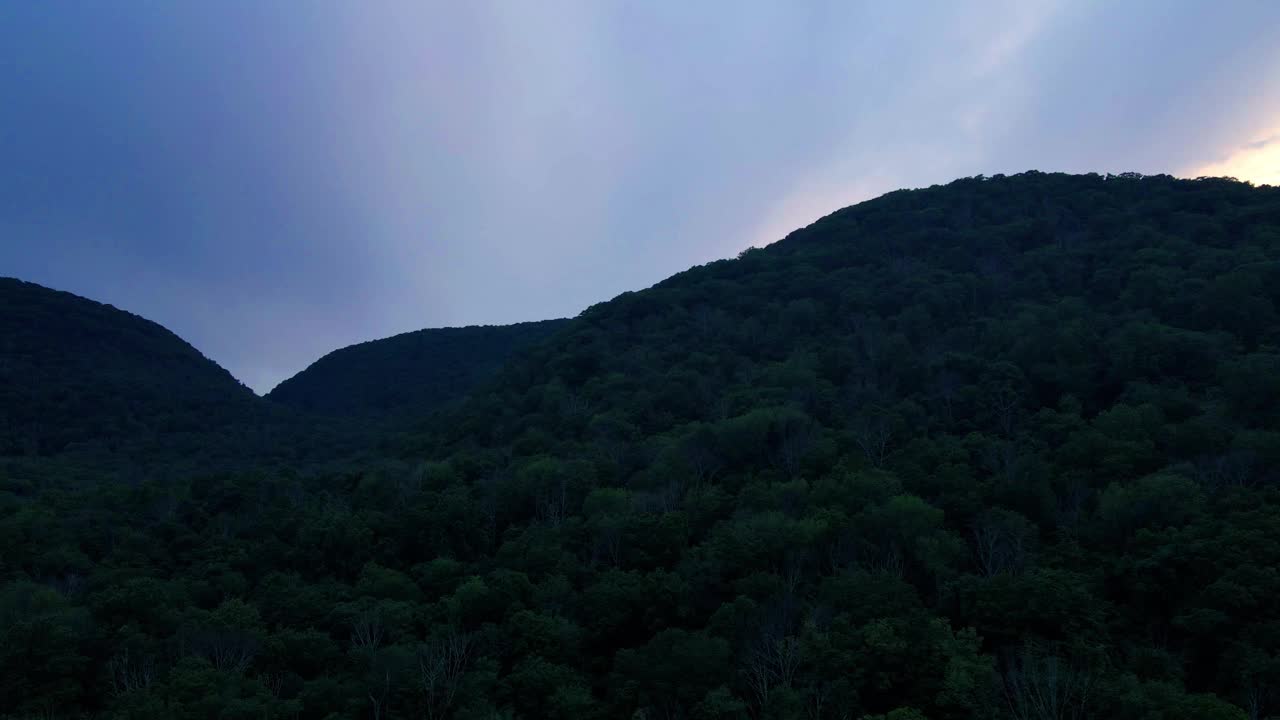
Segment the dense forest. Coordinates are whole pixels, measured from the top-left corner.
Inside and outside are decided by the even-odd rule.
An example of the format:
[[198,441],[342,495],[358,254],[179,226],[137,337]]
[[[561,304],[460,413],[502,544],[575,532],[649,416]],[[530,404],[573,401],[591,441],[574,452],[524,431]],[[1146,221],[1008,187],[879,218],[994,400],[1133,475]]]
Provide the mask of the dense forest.
[[[10,278],[0,278],[0,475],[58,483],[109,480],[131,482],[147,477],[181,477],[214,469],[246,469],[259,467],[276,457],[293,467],[312,435],[326,433],[286,409],[265,403],[227,372],[176,335],[157,324],[111,306]],[[329,446],[354,450],[352,434],[335,430],[328,433]]]
[[11,278],[0,279],[0,455],[47,456],[92,445],[107,445],[159,433],[176,433],[188,429],[204,430],[240,420],[253,399],[251,391],[176,335],[157,324],[115,308]]
[[308,412],[329,415],[356,416],[369,420],[421,417],[425,409],[438,409],[462,397],[474,386],[496,372],[511,355],[543,339],[565,324],[564,319],[499,326],[478,326],[422,330],[355,345],[332,352],[266,394],[267,399]]
[[[275,450],[226,466],[193,467],[189,453],[75,455],[55,446],[96,440],[90,418],[136,402],[137,427],[155,427],[153,391],[99,372],[143,372],[158,357],[127,354],[144,339],[86,341],[18,305],[0,305],[5,416],[69,430],[52,442],[6,442],[0,471],[0,716],[14,718],[515,718],[991,720],[1235,720],[1280,717],[1280,192],[1226,179],[1029,173],[896,192],[838,211],[770,246],[699,267],[596,306],[488,362],[493,372],[439,407],[395,406],[402,423],[381,437],[341,441],[364,425],[249,396],[243,424],[272,412]],[[166,402],[197,403],[208,387],[237,387],[184,351],[172,361]],[[359,380],[325,379],[361,413],[372,412],[402,379],[350,359]],[[257,433],[191,403],[210,445]],[[78,357],[53,366],[30,354],[42,342]]]
[[318,467],[359,462],[460,399],[496,371],[511,354],[551,334],[566,321],[556,320],[512,325],[423,330],[333,351],[260,399],[218,365],[164,327],[112,306],[11,278],[0,278],[0,473],[52,481],[171,479],[209,472],[278,469],[313,471]]

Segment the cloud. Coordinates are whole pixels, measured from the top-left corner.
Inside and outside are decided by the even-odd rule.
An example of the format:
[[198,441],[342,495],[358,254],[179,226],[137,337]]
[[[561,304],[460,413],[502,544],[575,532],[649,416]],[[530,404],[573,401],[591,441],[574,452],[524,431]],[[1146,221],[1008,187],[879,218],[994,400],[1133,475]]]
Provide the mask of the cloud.
[[111,11],[24,4],[0,10],[0,157],[0,232],[20,240],[0,244],[0,263],[7,271],[107,301],[159,320],[262,391],[336,346],[424,327],[564,317],[625,290],[640,289],[686,267],[773,241],[839,207],[894,189],[943,182],[961,176],[1026,170],[1188,172],[1266,173],[1275,143],[1243,148],[1248,140],[1273,137],[1280,112],[1280,48],[1270,35],[1280,18],[1274,2],[1209,7],[1176,1],[1081,4],[1052,0],[991,0],[979,3],[606,3],[558,0],[530,4],[410,2],[288,4],[150,4]]
[[1266,138],[1254,142],[1246,143],[1242,148],[1246,150],[1261,150],[1277,142],[1280,142],[1280,133],[1278,133]]
[[1213,176],[1232,177],[1259,185],[1267,185],[1280,186],[1280,133],[1275,133],[1261,140],[1245,143],[1222,160],[1197,167],[1187,172],[1187,176]]

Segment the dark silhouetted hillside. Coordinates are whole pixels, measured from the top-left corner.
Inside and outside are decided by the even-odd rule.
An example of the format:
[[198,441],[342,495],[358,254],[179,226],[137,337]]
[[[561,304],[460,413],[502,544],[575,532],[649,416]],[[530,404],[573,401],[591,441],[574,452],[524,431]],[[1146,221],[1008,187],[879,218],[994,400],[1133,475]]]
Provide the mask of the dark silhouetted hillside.
[[162,326],[111,306],[15,279],[0,278],[0,455],[50,455],[87,446],[101,446],[148,437],[204,432],[240,420],[257,399],[252,392],[211,360]]
[[[1216,179],[1030,173],[897,192],[838,211],[768,247],[688,270],[650,288],[600,303],[514,355],[476,391],[411,431],[384,434],[376,452],[338,470],[305,474],[284,467],[116,487],[0,490],[0,709],[126,718],[209,717],[648,718],[925,720],[1067,718],[1242,720],[1280,715],[1280,189]],[[341,352],[298,400],[333,397],[330,412],[402,411],[371,378],[385,365],[412,378],[424,364],[389,342]],[[281,457],[311,458],[306,431],[275,439]]]
[[420,330],[351,346],[330,353],[273,389],[266,398],[300,410],[324,414],[375,417],[422,416],[464,396],[472,387],[493,375],[511,355],[541,341],[568,322],[562,319],[500,326],[482,326]]

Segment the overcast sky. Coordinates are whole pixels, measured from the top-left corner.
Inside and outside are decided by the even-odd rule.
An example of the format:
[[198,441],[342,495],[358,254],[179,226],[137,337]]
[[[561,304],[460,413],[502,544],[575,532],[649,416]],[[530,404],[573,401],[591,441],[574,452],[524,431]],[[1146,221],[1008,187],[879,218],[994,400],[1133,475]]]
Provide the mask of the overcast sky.
[[926,186],[964,176],[1025,170],[1221,174],[1280,185],[1280,3],[1266,0],[1083,2],[827,2],[451,1],[8,2],[0,4],[0,275],[11,275],[114,304],[167,326],[261,392],[338,346],[420,328],[562,317],[697,264],[763,245],[835,209],[901,187]]

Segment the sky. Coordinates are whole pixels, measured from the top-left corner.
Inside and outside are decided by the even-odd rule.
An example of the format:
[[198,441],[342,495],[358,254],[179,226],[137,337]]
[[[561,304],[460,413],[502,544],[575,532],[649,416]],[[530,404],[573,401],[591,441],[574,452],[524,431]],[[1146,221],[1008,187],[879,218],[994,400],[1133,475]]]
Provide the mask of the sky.
[[425,327],[494,324],[567,316],[628,290],[642,289],[682,269],[770,243],[832,211],[901,187],[927,186],[966,176],[1029,170],[1227,175],[1280,185],[1280,4],[1266,0],[1003,1],[973,2],[506,0],[501,2],[225,0],[218,2],[0,3],[0,276],[14,276],[116,305],[167,326],[260,393],[337,347]]

